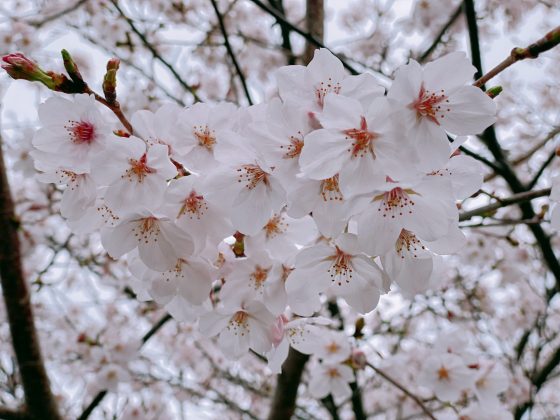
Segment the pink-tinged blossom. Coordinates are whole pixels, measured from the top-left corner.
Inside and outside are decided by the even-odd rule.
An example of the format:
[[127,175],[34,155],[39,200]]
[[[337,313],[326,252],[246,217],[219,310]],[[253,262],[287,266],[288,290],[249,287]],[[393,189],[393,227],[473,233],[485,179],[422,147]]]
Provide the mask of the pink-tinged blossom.
[[82,217],[84,213],[94,205],[97,197],[97,188],[95,183],[88,173],[77,173],[67,170],[61,169],[57,169],[52,172],[46,172],[38,175],[38,179],[43,182],[48,182],[66,186],[62,195],[60,206],[61,215],[65,218],[71,220],[76,220]]
[[211,311],[200,316],[199,323],[199,329],[204,336],[211,337],[218,335],[218,344],[226,356],[236,359],[244,355],[251,349],[260,354],[266,354],[272,348],[272,327],[277,319],[268,311],[262,302],[244,298],[239,301],[227,306],[220,306]]
[[134,137],[121,139],[106,151],[98,156],[92,175],[99,185],[109,185],[104,196],[107,205],[117,212],[125,212],[143,208],[155,209],[159,207],[162,201],[167,181],[177,175],[177,169],[169,159],[167,146],[158,144],[148,147],[141,139]]
[[397,182],[388,178],[380,188],[381,192],[367,196],[367,203],[358,217],[358,238],[364,251],[370,255],[383,255],[394,247],[403,229],[412,232],[423,241],[435,241],[445,236],[458,221],[458,211],[456,207],[451,183],[439,177],[427,176],[419,179],[407,182]]
[[135,135],[141,138],[147,142],[149,146],[156,144],[167,145],[169,156],[175,159],[191,150],[190,147],[184,140],[184,132],[179,129],[178,123],[182,116],[183,109],[177,105],[173,104],[167,104],[162,106],[155,112],[144,110],[136,111],[130,119],[135,131]]
[[274,373],[280,373],[282,365],[288,356],[289,348],[291,347],[304,354],[314,354],[323,342],[323,334],[327,331],[324,326],[333,323],[329,319],[321,317],[305,318],[299,318],[289,321],[283,314],[277,317],[276,322],[272,328],[273,346],[271,351],[267,353],[268,365],[269,369]]
[[402,228],[394,246],[381,258],[382,265],[390,279],[398,284],[403,295],[408,298],[412,298],[417,294],[425,292],[430,286],[434,267],[434,256],[456,253],[466,242],[463,234],[457,226],[450,226],[448,233],[444,237],[432,242],[422,241],[412,232]]
[[196,246],[195,252],[201,252],[207,245],[215,247],[226,237],[234,233],[234,229],[226,215],[225,209],[213,202],[207,201],[204,187],[203,178],[192,174],[171,181],[166,189],[163,202],[163,210],[170,218],[175,219],[178,226],[191,234]]
[[309,316],[320,308],[319,294],[328,291],[336,296],[343,297],[351,307],[359,313],[368,313],[376,307],[385,282],[385,275],[379,267],[368,257],[362,253],[354,234],[344,233],[332,243],[320,243],[316,245],[302,250],[296,258],[295,268],[286,281],[286,288],[288,295],[288,303],[294,312],[303,316]]
[[319,119],[324,128],[312,132],[306,136],[300,159],[300,166],[303,174],[312,179],[323,180],[339,174],[340,189],[346,196],[374,191],[382,184],[388,174],[395,175],[409,172],[409,167],[398,163],[398,158],[402,159],[409,152],[403,137],[396,134],[387,99],[383,97],[376,98],[368,108],[364,108],[359,101],[340,95],[328,95],[325,100],[324,110]]
[[246,139],[232,133],[229,137],[220,142],[216,149],[216,158],[221,164],[205,178],[205,189],[209,201],[223,208],[229,214],[234,228],[242,233],[250,235],[255,234],[260,231],[274,213],[278,213],[285,203],[285,191],[272,169],[266,163],[262,157]]
[[105,149],[110,142],[116,141],[112,133],[111,128],[101,113],[93,96],[85,95],[75,95],[73,99],[66,99],[58,96],[50,98],[44,103],[40,105],[38,110],[41,127],[36,133],[33,139],[33,146],[43,153],[39,154],[36,159],[39,159],[47,164],[59,166],[71,171],[80,173],[89,172],[91,167],[91,159]]
[[351,355],[351,348],[349,340],[345,333],[338,331],[326,331],[322,334],[320,343],[314,354],[324,362],[333,364],[336,363],[341,363],[349,359]]
[[351,96],[365,104],[369,104],[373,98],[383,95],[384,89],[379,85],[374,77],[368,74],[363,74],[359,76],[348,76],[340,60],[326,49],[318,49],[308,66],[294,65],[282,67],[276,72],[276,76],[279,93],[282,100],[297,103],[304,112],[322,112],[326,96],[330,94],[339,94]]
[[456,354],[435,354],[424,360],[422,369],[418,376],[418,383],[433,391],[437,398],[445,402],[455,402],[460,398],[463,392],[471,389],[476,379],[476,372],[468,368],[465,361]]
[[180,296],[192,305],[201,305],[209,296],[213,279],[212,275],[211,266],[206,262],[197,257],[190,257],[177,259],[175,266],[166,271],[162,272],[150,270],[146,270],[143,276],[143,281],[150,283],[148,291],[155,301],[162,305],[167,305],[175,296]]
[[355,380],[353,371],[349,366],[342,364],[335,364],[323,363],[311,370],[311,377],[309,383],[309,392],[314,398],[321,399],[331,394],[336,403],[340,403],[351,396],[352,392],[349,384]]
[[103,245],[111,257],[118,258],[136,248],[143,263],[154,271],[167,271],[176,266],[178,259],[190,256],[195,248],[189,234],[178,227],[173,221],[166,217],[162,217],[147,211],[139,213],[133,213],[122,219],[116,227],[102,229],[101,236]]
[[180,156],[176,159],[191,171],[198,172],[206,172],[214,168],[217,164],[215,157],[215,148],[224,138],[228,138],[231,134],[231,129],[235,120],[235,116],[237,109],[235,105],[229,103],[213,104],[198,103],[189,108],[184,109],[175,123],[180,135]]
[[319,231],[322,235],[328,238],[334,238],[343,232],[354,210],[354,202],[341,192],[339,181],[339,175],[337,174],[332,177],[324,180],[302,179],[298,179],[292,189],[288,191],[287,199],[288,203],[287,212],[289,216],[296,218],[301,218],[311,213]]
[[307,245],[317,239],[318,235],[317,229],[313,219],[309,216],[305,216],[296,219],[288,216],[285,212],[281,212],[272,216],[258,233],[252,236],[245,237],[245,254],[249,256],[256,253],[266,250],[271,258],[286,262],[290,262],[301,247]]
[[463,52],[455,52],[447,55],[427,64],[423,67],[414,60],[398,69],[393,83],[388,93],[388,98],[393,101],[400,115],[400,120],[416,151],[422,167],[427,170],[443,166],[450,154],[451,148],[447,136],[447,132],[458,135],[478,134],[495,122],[496,107],[492,99],[479,88],[465,84],[470,81],[476,70]]
[[248,258],[242,260],[235,263],[231,272],[227,275],[225,283],[221,290],[220,297],[225,301],[233,300],[237,301],[246,296],[264,303],[268,310],[275,315],[278,315],[285,311],[287,298],[285,288],[285,272],[283,266],[279,263],[272,260],[264,250],[253,254]]

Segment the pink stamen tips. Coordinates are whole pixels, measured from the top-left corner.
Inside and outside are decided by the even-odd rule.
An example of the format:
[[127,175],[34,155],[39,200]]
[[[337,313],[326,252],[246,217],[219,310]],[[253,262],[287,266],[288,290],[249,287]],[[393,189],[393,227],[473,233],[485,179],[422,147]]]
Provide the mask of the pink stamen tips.
[[367,122],[364,116],[362,116],[360,122],[360,128],[355,128],[342,131],[346,135],[346,139],[352,140],[352,145],[347,151],[351,153],[354,158],[366,156],[369,152],[375,160],[376,156],[373,149],[373,142],[378,136],[378,134],[368,130]]
[[409,107],[417,111],[417,118],[427,117],[431,121],[439,125],[439,119],[444,118],[445,116],[445,112],[449,112],[450,108],[443,108],[442,103],[450,103],[443,88],[439,94],[426,90],[422,84],[419,92],[418,97]]
[[65,127],[69,134],[72,142],[76,144],[91,144],[95,139],[95,128],[93,124],[89,122],[81,121],[80,122],[74,121],[69,121]]

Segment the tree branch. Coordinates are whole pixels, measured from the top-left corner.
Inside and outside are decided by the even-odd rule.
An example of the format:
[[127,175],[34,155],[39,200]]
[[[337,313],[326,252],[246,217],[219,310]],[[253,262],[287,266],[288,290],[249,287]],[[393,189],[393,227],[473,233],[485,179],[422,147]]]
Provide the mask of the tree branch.
[[413,400],[419,406],[426,416],[432,420],[437,420],[434,416],[422,401],[422,400],[399,383],[390,376],[381,370],[377,368],[368,362],[367,365],[379,375],[401,391],[407,396]]
[[151,52],[152,56],[168,69],[179,84],[193,96],[195,102],[199,102],[200,100],[194,88],[184,81],[172,65],[165,60],[157,51],[154,47],[147,39],[145,35],[140,31],[138,29],[132,20],[126,15],[118,4],[118,0],[110,0],[110,1],[121,16],[128,24],[131,29],[140,39],[145,47]]
[[341,61],[344,67],[353,75],[359,74],[359,72],[345,60],[331,50],[315,37],[312,35],[300,29],[296,26],[288,21],[286,17],[277,10],[265,4],[260,0],[249,0],[261,9],[277,19],[277,21],[281,22],[292,31],[295,32],[304,38],[305,40],[319,48],[324,48],[329,50],[333,55],[337,56]]
[[503,207],[509,206],[513,204],[517,204],[535,199],[536,198],[550,195],[551,189],[549,188],[539,190],[522,192],[503,199],[499,199],[499,201],[461,213],[459,217],[459,221],[465,221],[469,220],[473,217],[483,215],[487,213],[493,212]]
[[305,365],[310,356],[303,354],[292,348],[290,348],[287,358],[282,367],[282,373],[277,376],[277,384],[269,415],[267,420],[285,420],[291,418],[295,411],[297,393],[301,378]]
[[525,48],[514,48],[511,52],[509,56],[486,74],[478,79],[474,84],[475,86],[480,87],[513,64],[518,61],[537,58],[541,53],[551,49],[558,45],[560,42],[560,26],[559,26],[549,32],[542,38]]
[[[97,393],[94,398],[78,418],[78,420],[86,420],[91,414],[94,410],[101,402],[107,394],[109,392],[106,390],[102,390]],[[140,348],[144,344],[160,329],[172,318],[168,313],[158,320],[142,338]]]
[[50,382],[45,368],[35,325],[29,289],[23,273],[18,232],[19,228],[19,222],[16,216],[7,177],[7,172],[4,161],[2,147],[2,142],[0,137],[0,273],[3,296],[5,303],[13,346],[19,369],[26,401],[26,412],[30,417],[56,420],[61,418],[58,411],[56,401],[51,391]]
[[246,81],[245,77],[239,65],[238,61],[229,41],[229,37],[224,22],[223,17],[219,10],[215,0],[210,0],[217,17],[220,29],[224,39],[224,43],[229,56],[235,68],[237,74],[240,80],[247,100],[249,105],[253,105],[253,103]]
[[420,55],[417,61],[423,63],[432,53],[439,44],[445,34],[457,20],[461,14],[462,10],[463,10],[462,5],[459,5],[451,16],[450,18],[437,35],[430,46]]
[[30,420],[29,416],[26,414],[25,409],[21,409],[19,410],[2,407],[0,407],[0,419],[5,420]]

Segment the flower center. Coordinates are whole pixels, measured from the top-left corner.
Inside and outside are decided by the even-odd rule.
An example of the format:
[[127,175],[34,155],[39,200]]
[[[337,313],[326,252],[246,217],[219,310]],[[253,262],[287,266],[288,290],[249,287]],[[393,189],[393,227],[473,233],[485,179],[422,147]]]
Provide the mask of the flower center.
[[349,284],[352,277],[353,269],[351,264],[352,256],[346,253],[336,246],[336,251],[334,255],[328,259],[333,260],[333,262],[328,270],[328,272],[330,275],[332,282],[336,282],[340,287],[343,281]]
[[227,329],[232,331],[234,335],[238,335],[245,336],[249,331],[249,326],[248,321],[249,315],[244,311],[240,310],[235,313],[230,320],[229,325],[228,323]]
[[215,130],[210,130],[208,126],[193,126],[193,134],[197,139],[199,143],[199,146],[206,148],[209,151],[213,151],[213,148],[216,143]]
[[183,204],[181,208],[177,217],[179,218],[183,215],[187,215],[191,219],[195,218],[200,219],[201,217],[208,208],[203,196],[201,195],[197,195],[196,191],[192,190],[190,194],[184,199]]
[[337,353],[340,349],[340,347],[337,343],[333,341],[326,346],[326,349],[328,353],[333,354]]
[[438,378],[438,380],[449,380],[450,378],[449,371],[443,366],[441,366],[437,372]]
[[409,196],[417,193],[411,189],[403,189],[400,187],[396,187],[389,191],[374,197],[374,201],[379,200],[383,200],[382,204],[378,209],[378,211],[383,212],[383,217],[387,217],[387,215],[394,219],[397,215],[402,217],[406,211],[409,215],[413,213],[412,208],[416,203]]
[[284,222],[280,215],[276,215],[270,219],[264,227],[265,234],[267,239],[270,239],[276,236],[285,232],[288,226],[288,224]]
[[254,287],[256,290],[261,288],[266,280],[270,269],[263,268],[258,265],[256,265],[254,270],[250,277],[252,282],[254,283]]
[[327,375],[331,378],[336,378],[340,376],[340,375],[339,371],[335,368],[329,368],[327,371]]
[[362,115],[360,122],[360,128],[355,128],[344,130],[343,132],[348,140],[352,140],[352,145],[347,151],[352,153],[352,157],[363,157],[370,152],[374,159],[376,158],[373,148],[372,141],[378,137],[378,134],[368,131],[367,120]]
[[413,103],[408,106],[415,110],[416,110],[418,119],[425,117],[438,125],[440,124],[437,118],[444,118],[444,112],[449,112],[450,108],[442,108],[442,102],[449,103],[449,101],[443,89],[441,90],[439,94],[426,90],[422,84],[418,97]]
[[137,160],[130,158],[129,163],[130,167],[122,177],[124,178],[126,177],[130,180],[135,177],[137,182],[143,182],[146,175],[156,173],[157,171],[147,165],[147,155],[143,154],[141,158]]
[[94,125],[88,122],[82,121],[78,122],[76,121],[69,121],[65,128],[70,133],[71,141],[75,144],[91,144],[95,139],[95,129]]
[[404,259],[403,251],[405,250],[409,252],[414,257],[418,257],[417,252],[420,250],[425,250],[425,247],[415,235],[411,232],[403,228],[396,243],[396,250],[401,259]]
[[324,180],[321,183],[321,195],[324,201],[343,201],[343,196],[339,188],[339,182],[338,184],[339,175],[337,174],[332,177]]
[[152,216],[140,220],[138,224],[134,227],[132,231],[134,235],[138,242],[143,242],[147,244],[152,241],[156,242],[159,235],[160,229],[157,218]]
[[254,189],[254,188],[261,183],[268,186],[268,174],[264,171],[257,165],[249,164],[251,165],[244,165],[237,169],[237,172],[239,172],[238,179],[238,183],[245,183],[245,187],[250,190]]
[[301,153],[304,143],[303,139],[304,135],[301,131],[298,131],[297,136],[290,136],[289,138],[290,144],[286,146],[284,145],[280,145],[281,149],[285,150],[283,157],[285,159],[290,159],[297,158]]
[[333,81],[330,77],[325,81],[321,81],[315,88],[315,97],[316,101],[320,108],[323,108],[324,104],[324,100],[327,94],[333,92],[331,93],[339,94],[341,87],[339,83]]

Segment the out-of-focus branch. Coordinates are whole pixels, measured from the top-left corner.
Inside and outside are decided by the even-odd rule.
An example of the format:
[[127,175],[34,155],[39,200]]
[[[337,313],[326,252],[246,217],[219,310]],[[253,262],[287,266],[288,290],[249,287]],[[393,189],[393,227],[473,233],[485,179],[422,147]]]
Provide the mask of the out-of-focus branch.
[[19,224],[15,211],[8,182],[7,172],[3,157],[2,142],[0,137],[0,273],[2,290],[5,303],[14,351],[18,365],[26,401],[25,411],[31,418],[61,420],[58,410],[56,401],[51,391],[50,382],[45,368],[35,325],[29,289],[23,273],[18,232]]
[[537,58],[540,54],[553,48],[560,43],[560,26],[559,26],[549,32],[542,38],[527,47],[523,48],[518,47],[513,49],[508,57],[487,73],[476,81],[473,85],[480,87],[513,64],[518,61]]
[[[324,31],[324,7],[323,0],[306,0],[306,12],[305,19],[307,31],[323,43]],[[313,58],[316,46],[311,42],[307,41],[305,47],[303,57],[303,61],[308,64]]]
[[351,74],[356,75],[360,73],[357,70],[345,60],[338,55],[333,52],[323,44],[324,43],[311,34],[300,29],[296,26],[287,20],[287,18],[276,9],[269,6],[265,4],[260,0],[249,0],[261,9],[277,19],[277,21],[281,22],[292,31],[295,32],[304,38],[305,40],[319,48],[326,48],[332,53],[340,59],[343,65]]
[[[107,394],[107,390],[103,390],[98,392],[88,406],[84,410],[77,420],[86,420],[91,414],[94,410],[101,402]],[[172,318],[168,313],[158,320],[142,338],[141,341],[141,346],[144,344],[160,329]]]
[[[552,372],[560,365],[560,346],[551,354],[549,358],[541,368],[530,378],[531,382],[535,388],[535,395],[545,383],[549,377]],[[531,399],[521,404],[516,407],[514,415],[516,420],[521,419],[526,410],[533,406],[534,402],[532,396]]]
[[[291,29],[283,22],[277,19],[277,22],[280,27],[281,31],[282,39],[282,48],[287,60],[287,65],[292,65],[296,63],[295,59],[295,55],[292,46],[290,36]],[[283,0],[269,0],[269,4],[278,11],[281,15],[285,15]]]
[[549,188],[538,190],[519,193],[503,199],[499,199],[499,201],[461,213],[459,217],[459,221],[466,221],[476,216],[479,216],[494,212],[500,208],[532,200],[536,198],[550,195],[551,189]]
[[5,420],[29,420],[29,416],[22,410],[18,410],[0,407],[0,419]]
[[250,105],[254,105],[246,82],[246,79],[240,66],[234,51],[233,50],[229,41],[229,36],[224,22],[223,17],[218,8],[217,4],[215,0],[211,0],[212,5],[215,12],[219,24],[220,30],[224,39],[224,44],[236,71],[241,83],[247,100]]
[[151,52],[152,56],[168,69],[179,84],[193,96],[195,102],[199,102],[201,100],[198,96],[194,88],[187,83],[179,74],[173,66],[162,57],[151,43],[147,39],[145,35],[137,28],[132,19],[127,16],[119,5],[117,0],[110,0],[110,1],[121,16],[127,23],[131,29],[140,39],[145,47]]
[[541,165],[531,180],[527,185],[527,189],[532,189],[537,183],[547,167],[549,166],[557,155],[557,150],[552,150],[554,151],[550,152],[548,157]]
[[[556,127],[551,131],[540,141],[536,144],[528,151],[512,160],[511,165],[515,167],[527,161],[538,151],[544,146],[551,140],[555,138],[560,132],[560,127]],[[490,181],[495,178],[499,174],[493,173],[488,175],[484,178],[484,182]]]
[[282,367],[282,373],[278,375],[277,383],[268,420],[283,420],[290,419],[295,412],[297,393],[305,365],[310,356],[303,354],[292,348],[290,348],[287,358]]
[[40,20],[27,22],[30,25],[39,28],[44,25],[50,22],[58,19],[76,10],[86,3],[89,0],[78,0],[77,2],[63,9],[56,13],[47,16]]
[[420,63],[425,62],[427,58],[429,58],[432,53],[442,40],[442,39],[445,34],[457,20],[461,14],[462,10],[463,10],[462,5],[459,5],[446,23],[442,28],[433,41],[429,47],[417,58]]
[[425,405],[419,397],[414,394],[390,376],[381,370],[377,368],[370,363],[366,364],[379,375],[401,391],[407,396],[413,400],[421,409],[428,418],[432,420],[437,420],[434,416],[430,411]]

